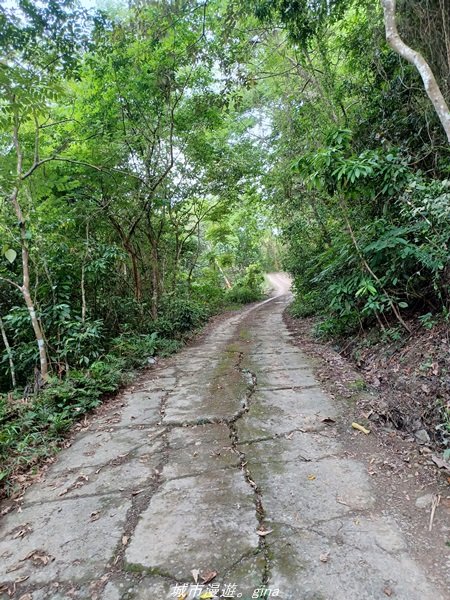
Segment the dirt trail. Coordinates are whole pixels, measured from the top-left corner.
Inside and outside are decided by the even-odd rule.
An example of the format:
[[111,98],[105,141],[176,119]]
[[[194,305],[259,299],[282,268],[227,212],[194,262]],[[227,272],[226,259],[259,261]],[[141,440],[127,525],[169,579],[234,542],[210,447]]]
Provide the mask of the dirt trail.
[[[393,598],[404,600],[445,600],[449,584],[425,568],[415,547],[412,553],[402,525],[383,502],[383,490],[376,490],[364,462],[350,456],[341,434],[330,420],[338,420],[342,408],[320,389],[307,358],[291,341],[281,315],[289,300],[287,276],[275,273],[270,277],[276,291],[272,298],[224,319],[197,343],[156,367],[124,394],[119,410],[114,403],[63,451],[44,479],[27,490],[21,509],[5,516],[0,528],[0,582],[14,597],[29,600],[87,598],[103,600],[190,598],[204,597],[255,598],[265,586],[266,596],[300,600],[363,600]],[[436,518],[435,527],[449,526]],[[211,582],[202,586],[202,576]],[[198,586],[193,585],[199,569]]]

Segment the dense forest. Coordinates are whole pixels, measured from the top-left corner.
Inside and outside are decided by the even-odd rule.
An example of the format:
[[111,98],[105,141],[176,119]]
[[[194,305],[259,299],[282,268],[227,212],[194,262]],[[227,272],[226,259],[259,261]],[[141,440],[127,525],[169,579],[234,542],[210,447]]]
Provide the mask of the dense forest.
[[[447,323],[450,307],[449,218],[450,196],[450,118],[446,102],[450,100],[450,5],[444,0],[377,2],[370,0],[182,0],[111,2],[94,9],[73,0],[20,0],[0,6],[0,184],[1,192],[0,327],[2,339],[0,370],[0,479],[34,464],[50,453],[73,422],[126,382],[129,371],[177,349],[186,337],[215,313],[263,298],[265,272],[282,268],[293,274],[294,316],[317,316],[316,333],[324,337],[338,338],[374,328],[389,339],[411,335],[415,322],[430,330],[437,321]],[[450,407],[438,398],[443,431],[441,443],[450,441]]]

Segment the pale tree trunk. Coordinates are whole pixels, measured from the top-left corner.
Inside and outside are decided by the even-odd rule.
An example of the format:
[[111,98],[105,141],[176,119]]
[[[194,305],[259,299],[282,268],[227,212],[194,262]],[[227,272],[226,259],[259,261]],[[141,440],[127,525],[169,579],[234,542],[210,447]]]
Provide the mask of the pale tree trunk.
[[1,316],[0,317],[0,330],[5,347],[7,356],[8,358],[13,389],[17,388],[16,387],[15,367],[12,353],[11,349]]
[[[38,347],[40,363],[40,370],[41,376],[44,382],[48,379],[48,365],[45,338],[44,339],[43,331],[36,314],[35,308],[30,291],[29,253],[26,226],[19,200],[19,190],[21,181],[25,178],[22,171],[22,163],[23,165],[22,153],[19,142],[19,130],[18,119],[16,116],[13,135],[13,141],[17,156],[17,183],[10,197],[10,201],[13,206],[20,229],[20,233],[22,256],[22,269],[23,277],[21,286],[17,286],[20,290],[27,306]],[[37,157],[35,157],[35,164],[37,164]]]
[[224,279],[225,284],[228,290],[232,288],[232,286],[224,271],[217,261],[215,261],[218,268],[221,274]]
[[410,47],[402,40],[398,32],[396,21],[396,0],[381,0],[381,4],[384,12],[384,19],[386,34],[386,40],[393,50],[403,58],[415,66],[421,77],[427,94],[432,103],[444,129],[450,144],[450,111],[432,71],[427,62],[421,54]]
[[81,311],[81,319],[84,324],[86,319],[87,307],[86,299],[85,280],[85,276],[86,264],[88,259],[89,253],[89,221],[86,224],[86,245],[85,256],[84,254],[81,270],[81,298],[82,302]]

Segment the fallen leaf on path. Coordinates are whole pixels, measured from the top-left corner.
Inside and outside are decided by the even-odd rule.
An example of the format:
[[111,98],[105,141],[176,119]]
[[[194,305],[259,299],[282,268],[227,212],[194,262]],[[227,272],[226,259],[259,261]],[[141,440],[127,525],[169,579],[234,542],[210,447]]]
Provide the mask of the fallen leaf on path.
[[337,496],[336,500],[338,503],[343,505],[348,506],[348,505],[345,501],[338,497]]
[[326,417],[321,420],[324,423],[331,425],[336,423],[336,421],[330,417]]
[[93,522],[99,519],[100,518],[100,514],[99,511],[94,511],[96,512],[92,512],[90,516],[90,521]]
[[24,536],[32,531],[32,529],[29,523],[25,523],[25,524],[21,526],[21,529],[17,531],[13,537],[13,539],[16,539]]
[[204,585],[210,582],[217,576],[217,572],[215,571],[205,571],[201,576]]
[[21,596],[20,596],[19,600],[32,600],[32,595],[30,593],[26,593],[28,594],[25,594]]
[[272,529],[268,530],[260,529],[256,531],[258,535],[263,537],[273,532],[273,530]]
[[180,594],[177,598],[177,600],[186,600],[188,596],[188,594],[187,593],[184,593]]
[[356,429],[356,430],[360,431],[365,434],[369,434],[370,432],[371,431],[367,429],[361,425],[355,422],[352,422],[352,428]]
[[33,550],[20,561],[22,562],[26,560],[32,560],[35,565],[41,564],[42,566],[46,566],[50,562],[54,560],[54,558],[47,554],[43,551],[37,550]]
[[450,472],[450,463],[435,455],[432,455],[431,458],[434,463],[441,469],[441,468],[445,469]]
[[433,531],[432,530],[433,523],[435,512],[440,503],[441,497],[439,494],[437,494],[433,496],[429,526],[429,532]]
[[16,579],[15,579],[14,583],[17,584],[21,583],[29,579],[29,576],[23,576]]
[[138,490],[132,491],[132,496],[135,496],[145,491],[144,489],[142,489]]
[[316,479],[316,475],[312,474],[309,474],[307,478],[308,480],[312,481]]
[[320,561],[325,563],[328,562],[329,556],[329,551],[322,553],[319,557]]
[[209,600],[217,597],[215,594],[209,591],[202,593],[199,598],[202,600]]
[[194,569],[190,571],[193,577],[195,583],[197,583],[198,582],[198,578],[200,574],[200,573],[199,569]]
[[124,536],[126,535],[122,536],[122,545],[126,546],[128,544],[128,540],[129,540],[128,536]]
[[385,595],[390,597],[391,595],[392,597],[393,591],[390,587],[389,587],[385,587],[383,591]]

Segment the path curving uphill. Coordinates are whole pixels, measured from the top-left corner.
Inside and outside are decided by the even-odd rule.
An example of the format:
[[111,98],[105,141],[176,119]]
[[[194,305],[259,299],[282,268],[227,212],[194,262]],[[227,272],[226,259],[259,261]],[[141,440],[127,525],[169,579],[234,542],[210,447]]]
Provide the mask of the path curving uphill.
[[374,487],[364,463],[348,456],[338,434],[325,420],[338,420],[341,408],[322,391],[305,356],[291,341],[281,314],[290,300],[288,277],[280,273],[269,276],[275,290],[271,298],[222,320],[197,342],[148,372],[114,404],[91,423],[58,458],[44,479],[27,490],[20,510],[3,517],[0,533],[0,582],[6,599],[11,596],[28,600],[88,598],[103,600],[190,598],[228,593],[228,598],[255,598],[264,587],[267,596],[299,600],[381,600],[390,595],[398,600],[445,600],[445,594],[412,556],[401,526],[382,503],[382,493]]

